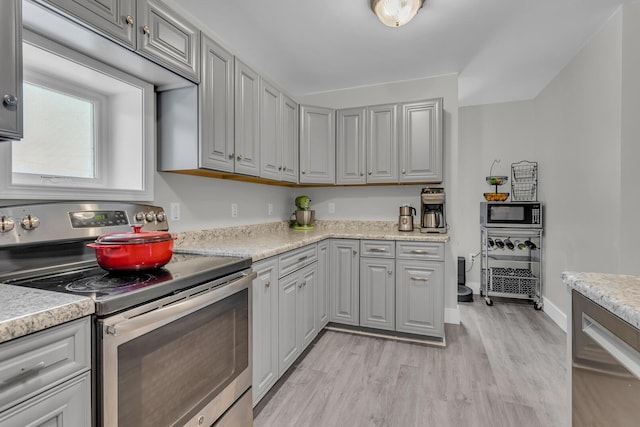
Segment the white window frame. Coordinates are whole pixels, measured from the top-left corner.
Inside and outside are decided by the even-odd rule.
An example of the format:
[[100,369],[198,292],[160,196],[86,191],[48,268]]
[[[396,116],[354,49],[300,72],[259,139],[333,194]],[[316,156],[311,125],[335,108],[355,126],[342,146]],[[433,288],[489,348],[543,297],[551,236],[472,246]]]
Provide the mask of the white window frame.
[[[24,81],[36,86],[66,95],[92,104],[93,110],[93,132],[94,156],[93,160],[94,178],[85,178],[60,175],[53,176],[37,174],[21,173],[12,171],[12,184],[29,185],[69,186],[91,188],[104,188],[106,184],[105,175],[107,168],[109,134],[107,97],[88,88],[46,75],[24,69]],[[21,144],[21,140],[12,144]]]

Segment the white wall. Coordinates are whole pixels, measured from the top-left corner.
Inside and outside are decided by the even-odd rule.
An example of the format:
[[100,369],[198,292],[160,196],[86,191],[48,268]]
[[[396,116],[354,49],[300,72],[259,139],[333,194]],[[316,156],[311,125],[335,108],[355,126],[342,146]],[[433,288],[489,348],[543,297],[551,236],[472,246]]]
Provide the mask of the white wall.
[[[157,173],[155,175],[155,193],[156,197],[154,203],[169,210],[171,202],[178,202],[181,206],[181,221],[170,221],[170,227],[172,232],[196,230],[287,220],[295,208],[291,188],[234,181],[168,173]],[[231,203],[238,203],[238,215],[235,219],[231,217]],[[273,215],[268,216],[267,204],[272,202],[274,209]]]
[[[456,224],[460,222],[461,212],[457,207],[458,201],[458,84],[456,75],[445,76],[347,89],[298,97],[298,101],[303,104],[335,108],[345,108],[443,97],[444,125],[444,185],[447,196],[447,220],[450,226],[451,242],[447,244],[445,281],[445,308],[450,312],[457,309],[456,260],[458,253],[457,231]],[[325,219],[397,220],[399,206],[407,202],[420,210],[420,192],[423,186],[408,185],[403,186],[349,187],[331,187],[296,189],[295,194],[308,194],[312,201],[318,219]],[[336,211],[334,215],[327,214],[329,202],[335,203]]]

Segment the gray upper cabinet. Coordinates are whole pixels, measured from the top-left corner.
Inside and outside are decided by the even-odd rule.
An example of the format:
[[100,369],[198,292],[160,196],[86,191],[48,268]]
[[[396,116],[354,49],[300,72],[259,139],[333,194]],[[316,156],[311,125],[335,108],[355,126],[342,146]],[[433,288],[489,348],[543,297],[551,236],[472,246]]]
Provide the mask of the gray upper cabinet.
[[108,37],[132,49],[136,48],[136,0],[48,0],[48,2],[53,4],[77,21],[90,28],[99,31]]
[[281,108],[280,91],[263,79],[260,79],[260,161],[261,165],[260,172],[260,177],[275,180],[280,180],[282,172],[283,159],[282,161],[281,138],[282,127],[281,118]]
[[0,140],[18,140],[22,138],[23,134],[22,80],[22,35],[21,0],[10,0],[0,2],[0,53],[2,57],[0,64]]
[[360,270],[359,265],[359,251],[360,241],[348,239],[336,239],[331,241],[331,250],[330,248],[332,274],[330,282],[330,321],[333,322],[359,326],[360,319],[359,314],[359,274]]
[[163,3],[157,0],[139,0],[137,10],[137,28],[139,32],[137,38],[137,50],[153,60],[195,81],[199,81],[200,61],[200,31],[192,24],[169,8]]
[[246,65],[236,58],[235,65],[235,172],[246,175],[259,176],[260,166],[259,160],[260,140],[260,78],[258,74]]
[[299,125],[298,105],[294,100],[281,93],[281,120],[282,126],[281,133],[282,147],[282,169],[281,180],[289,182],[298,183],[299,147]]
[[443,125],[442,98],[433,100],[401,104],[400,133],[400,170],[399,183],[420,182],[442,182],[443,178],[442,164],[443,160],[443,138],[442,129]]
[[366,136],[367,176],[367,183],[396,183],[398,180],[398,147],[397,143],[398,135],[398,104],[391,104],[385,105],[372,106],[367,108],[367,132]]
[[335,184],[335,109],[307,106],[301,105],[300,110],[300,183]]
[[234,56],[203,34],[202,39],[202,68],[199,100],[200,104],[200,166],[204,168],[229,172],[234,172],[234,89],[233,85],[234,77]]
[[366,179],[365,172],[367,167],[365,163],[366,159],[365,154],[366,108],[353,108],[351,109],[337,110],[336,139],[336,184],[366,184]]

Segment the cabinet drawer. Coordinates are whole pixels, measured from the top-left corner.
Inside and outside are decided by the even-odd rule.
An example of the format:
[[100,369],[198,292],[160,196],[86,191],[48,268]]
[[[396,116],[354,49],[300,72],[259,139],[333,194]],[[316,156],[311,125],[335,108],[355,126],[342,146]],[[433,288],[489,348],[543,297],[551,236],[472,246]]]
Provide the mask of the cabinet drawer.
[[15,404],[27,399],[80,373],[90,369],[90,318],[86,317],[75,321],[39,332],[7,343],[0,346],[0,412]]
[[313,244],[285,253],[279,257],[279,277],[282,277],[295,271],[298,269],[311,263],[317,261],[317,245]]
[[360,246],[360,253],[361,257],[372,257],[395,258],[395,241],[375,240],[362,240]]
[[444,243],[439,243],[399,241],[396,244],[396,258],[413,259],[418,259],[438,261],[444,261]]

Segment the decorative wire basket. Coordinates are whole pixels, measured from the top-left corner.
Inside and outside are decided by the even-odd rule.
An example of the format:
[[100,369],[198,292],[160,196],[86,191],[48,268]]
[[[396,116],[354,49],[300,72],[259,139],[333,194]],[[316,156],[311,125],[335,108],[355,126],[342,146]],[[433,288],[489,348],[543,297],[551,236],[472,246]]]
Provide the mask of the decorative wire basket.
[[536,197],[536,188],[537,186],[535,182],[530,182],[526,183],[512,183],[512,201],[535,201]]
[[512,180],[511,184],[512,188],[511,196],[513,201],[537,201],[537,182],[538,166],[537,162],[522,161],[511,165],[512,173]]
[[490,289],[494,292],[525,295],[535,295],[539,279],[532,274],[531,270],[518,268],[519,269],[510,268],[494,267],[489,269]]

